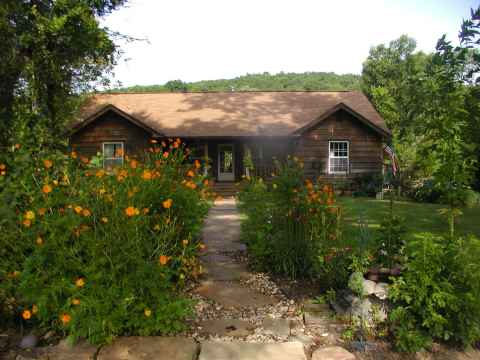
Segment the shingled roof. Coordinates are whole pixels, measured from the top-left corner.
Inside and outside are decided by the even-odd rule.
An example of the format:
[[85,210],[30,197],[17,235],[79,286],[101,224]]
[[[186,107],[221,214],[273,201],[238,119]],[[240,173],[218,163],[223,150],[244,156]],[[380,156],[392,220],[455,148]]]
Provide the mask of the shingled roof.
[[161,135],[184,137],[204,137],[223,136],[227,137],[244,136],[283,136],[292,135],[318,121],[327,114],[342,108],[354,114],[362,121],[384,135],[389,135],[390,133],[383,120],[363,93],[356,91],[314,91],[310,92],[215,92],[193,93],[106,93],[93,95],[80,110],[79,117],[72,127],[74,131],[93,121],[109,107],[128,114],[130,118]]

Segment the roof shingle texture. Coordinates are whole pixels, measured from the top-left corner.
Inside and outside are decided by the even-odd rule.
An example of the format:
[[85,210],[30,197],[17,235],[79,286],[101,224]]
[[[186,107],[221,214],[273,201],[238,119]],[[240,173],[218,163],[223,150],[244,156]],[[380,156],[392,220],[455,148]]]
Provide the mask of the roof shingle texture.
[[194,137],[203,136],[286,136],[315,120],[323,114],[337,105],[343,103],[382,129],[388,131],[384,121],[363,93],[356,91],[342,91],[336,92],[324,91],[322,92],[221,92],[199,93],[135,93],[97,94],[90,98],[82,108],[80,114],[80,121],[87,119],[108,105],[112,105],[127,113],[158,132],[166,136]]

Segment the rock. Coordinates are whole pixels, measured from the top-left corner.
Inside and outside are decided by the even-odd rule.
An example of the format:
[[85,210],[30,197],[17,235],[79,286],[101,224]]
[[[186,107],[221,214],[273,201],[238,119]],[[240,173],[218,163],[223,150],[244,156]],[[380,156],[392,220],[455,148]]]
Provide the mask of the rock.
[[253,333],[254,326],[248,322],[243,320],[233,319],[219,319],[215,320],[206,320],[199,323],[199,326],[203,329],[199,330],[199,334],[206,335],[230,336],[235,337],[245,337]]
[[98,350],[97,346],[91,345],[85,341],[80,341],[73,345],[68,344],[67,340],[61,340],[58,345],[52,347],[44,348],[42,353],[46,354],[49,360],[89,360],[93,359]]
[[370,280],[364,279],[363,282],[363,294],[367,296],[375,293],[376,284],[375,282]]
[[278,337],[288,337],[290,334],[291,324],[291,320],[287,319],[283,319],[281,318],[277,319],[269,318],[265,318],[262,323],[262,327],[268,332],[269,332]]
[[303,307],[304,311],[313,312],[326,312],[330,311],[330,307],[329,304],[325,303],[318,303],[308,302],[303,305]]
[[208,341],[201,344],[201,348],[199,360],[280,360],[306,360],[303,345],[299,342],[271,343],[257,343],[235,342]]
[[375,286],[374,295],[381,300],[384,300],[388,298],[388,290],[389,285],[386,283],[377,283]]
[[112,344],[102,347],[97,357],[98,360],[195,360],[198,352],[198,345],[191,339],[176,337],[138,337],[122,337],[115,339]]
[[43,341],[44,340],[48,340],[54,336],[55,334],[55,332],[51,330],[49,331],[42,336]]
[[222,306],[231,308],[252,307],[262,307],[268,305],[272,305],[276,303],[275,298],[263,295],[263,294],[241,286],[237,283],[210,281],[204,281],[196,291],[200,295],[220,303]]
[[304,322],[306,326],[323,326],[329,323],[331,320],[332,313],[329,311],[327,312],[305,312],[304,315]]
[[354,360],[356,359],[355,355],[354,355],[343,348],[336,346],[327,347],[315,350],[312,355],[312,360]]
[[206,262],[204,265],[204,275],[209,279],[217,281],[234,281],[248,278],[249,274],[246,265],[234,263],[233,259],[229,258],[228,262]]
[[290,341],[299,342],[301,342],[307,349],[315,345],[315,341],[313,337],[305,334],[299,333],[295,335],[294,335],[289,338]]
[[35,348],[38,344],[39,338],[35,335],[29,334],[31,335],[27,335],[22,338],[19,344],[19,347],[22,349],[31,349]]

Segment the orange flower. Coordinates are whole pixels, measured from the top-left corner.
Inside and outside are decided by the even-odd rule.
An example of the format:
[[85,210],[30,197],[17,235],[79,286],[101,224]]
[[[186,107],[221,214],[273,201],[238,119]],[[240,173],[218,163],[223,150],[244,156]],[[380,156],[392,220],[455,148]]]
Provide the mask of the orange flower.
[[106,173],[103,169],[101,169],[97,171],[95,175],[95,176],[99,178],[103,177]]
[[143,214],[145,215],[149,213],[150,209],[148,208],[143,208],[142,211]]
[[132,217],[139,214],[140,213],[138,209],[132,206],[129,206],[124,210],[126,215],[129,217]]
[[206,178],[203,182],[204,186],[208,186],[209,184],[208,178],[207,180]]
[[24,320],[29,320],[31,318],[32,314],[30,310],[25,310],[22,312],[22,316]]
[[88,164],[90,161],[88,157],[82,156],[81,155],[80,159],[84,164]]
[[144,170],[142,176],[143,179],[146,180],[151,180],[153,176],[152,172],[149,170]]
[[195,160],[194,163],[195,168],[198,169],[201,167],[201,164],[199,160]]
[[22,224],[26,227],[30,227],[32,223],[31,220],[27,219],[24,219],[22,222]]
[[84,287],[85,283],[85,279],[83,277],[79,277],[81,278],[78,278],[75,282],[76,287],[80,288]]
[[70,155],[73,159],[76,159],[77,157],[77,153],[74,151],[72,151]]
[[33,304],[32,307],[32,311],[31,309],[32,314],[34,314],[38,313],[38,309],[37,305]]
[[150,142],[151,144],[155,144],[159,142],[155,139],[151,139]]
[[173,146],[174,148],[178,148],[179,147],[179,143],[175,142],[174,141]]
[[47,169],[51,168],[53,166],[53,162],[50,160],[47,159],[43,161],[44,167]]
[[46,184],[42,187],[42,189],[43,193],[47,194],[51,192],[52,192],[52,187],[50,185]]
[[60,320],[62,321],[63,325],[67,325],[71,320],[71,316],[69,314],[65,313],[61,315]]
[[153,312],[149,309],[147,307],[144,311],[144,315],[147,317],[150,317],[152,313]]
[[164,152],[162,156],[165,158],[168,158],[169,154],[168,152]]
[[203,250],[206,248],[206,247],[207,246],[202,243],[200,243],[199,246],[200,249]]
[[21,144],[17,143],[14,145],[15,149],[17,149],[17,150],[21,148]]
[[43,245],[44,241],[42,238],[43,237],[38,236],[36,240],[36,244],[40,246],[41,245]]
[[195,175],[194,171],[190,170],[187,172],[187,176],[192,177],[196,176]]
[[74,207],[74,210],[77,214],[81,214],[83,209],[82,207],[77,205],[77,206]]
[[83,209],[82,214],[84,217],[87,217],[91,215],[91,214],[90,210],[87,209]]
[[182,242],[183,246],[187,246],[189,242],[187,239],[184,239]]
[[169,209],[172,205],[173,201],[172,199],[168,199],[164,201],[163,202],[162,204],[165,209]]
[[76,298],[72,299],[71,303],[74,305],[79,305],[80,303],[80,299]]
[[169,257],[165,255],[160,255],[159,260],[160,265],[164,266],[165,265],[168,263],[169,259]]
[[138,163],[137,161],[133,159],[133,160],[130,161],[130,167],[133,169],[137,168],[138,164]]
[[0,170],[6,170],[6,165],[2,163],[0,165]]

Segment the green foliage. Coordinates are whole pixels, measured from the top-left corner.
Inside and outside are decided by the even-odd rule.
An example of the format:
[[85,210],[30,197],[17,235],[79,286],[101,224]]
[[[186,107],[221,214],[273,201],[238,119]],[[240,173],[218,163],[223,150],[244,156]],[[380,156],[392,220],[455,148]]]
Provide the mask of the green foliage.
[[116,60],[118,50],[113,40],[115,35],[99,25],[98,16],[102,16],[123,5],[124,0],[101,1],[80,0],[76,1],[53,1],[41,0],[30,2],[11,0],[0,1],[0,76],[2,80],[0,84],[0,146],[5,146],[13,135],[17,137],[26,130],[33,130],[38,141],[57,145],[56,140],[63,135],[65,121],[70,118],[78,100],[77,95],[88,89],[96,82],[106,83],[108,78],[102,76],[110,71]]
[[303,164],[295,158],[290,158],[284,163],[276,162],[276,174],[270,186],[265,185],[262,180],[250,179],[240,194],[241,209],[248,216],[242,225],[244,239],[254,256],[257,266],[265,270],[291,277],[316,276],[318,273],[317,264],[320,258],[323,263],[325,256],[329,262],[328,254],[338,251],[334,245],[339,236],[339,210],[335,205],[332,188],[328,187],[323,188],[303,178]]
[[407,261],[406,268],[400,277],[395,279],[389,293],[394,306],[390,316],[393,325],[396,347],[402,351],[417,351],[429,345],[432,340],[453,341],[465,346],[469,346],[480,340],[480,305],[478,301],[480,294],[480,265],[478,261],[480,254],[480,240],[472,236],[448,240],[428,234],[421,239],[411,239],[406,248]]
[[389,215],[381,222],[378,232],[379,238],[379,242],[377,250],[377,261],[383,266],[390,268],[397,264],[401,263],[407,230],[405,226],[405,220],[393,212],[393,203],[391,203]]
[[361,197],[370,196],[374,196],[382,190],[383,178],[381,174],[373,173],[371,174],[367,174],[355,177],[354,182],[354,186],[356,189],[353,196],[363,196]]
[[0,231],[3,235],[0,240],[0,310],[3,319],[9,318],[26,326],[39,326],[52,329],[76,339],[82,337],[94,343],[102,343],[117,335],[134,335],[171,334],[185,329],[185,318],[191,314],[191,303],[181,295],[186,280],[197,276],[201,270],[196,257],[200,245],[197,241],[203,218],[208,209],[203,179],[194,166],[189,164],[182,147],[175,143],[163,148],[156,144],[143,163],[126,158],[126,166],[109,171],[93,167],[88,160],[73,153],[69,156],[53,151],[34,151],[26,146],[14,147],[1,155],[0,163],[5,171],[0,178]]
[[189,83],[186,83],[179,80],[170,81],[163,85],[135,86],[124,88],[114,89],[110,92],[155,92],[188,91],[192,92],[199,91],[302,91],[307,90],[311,91],[316,90],[359,90],[360,76],[352,74],[339,75],[332,73],[316,72],[294,73],[286,73],[270,74],[266,72],[262,74],[248,74],[232,79],[209,80]]

